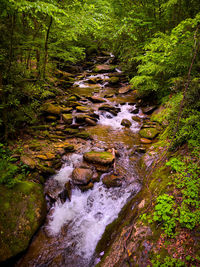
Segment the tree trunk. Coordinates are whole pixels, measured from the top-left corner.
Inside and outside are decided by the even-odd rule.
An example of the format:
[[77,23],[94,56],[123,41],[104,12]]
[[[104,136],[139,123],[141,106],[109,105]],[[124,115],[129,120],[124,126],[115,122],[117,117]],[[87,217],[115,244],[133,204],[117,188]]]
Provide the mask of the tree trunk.
[[46,68],[48,57],[48,41],[51,27],[53,20],[52,16],[51,18],[50,16],[50,20],[46,35],[45,42],[45,48],[44,46],[45,50],[44,59],[43,71],[43,75],[42,75],[45,80],[46,72]]

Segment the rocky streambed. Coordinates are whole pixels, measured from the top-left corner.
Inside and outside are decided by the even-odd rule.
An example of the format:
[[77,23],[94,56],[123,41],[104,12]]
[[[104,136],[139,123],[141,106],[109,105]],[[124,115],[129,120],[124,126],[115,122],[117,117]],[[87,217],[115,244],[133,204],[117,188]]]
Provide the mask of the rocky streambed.
[[[67,89],[68,94],[46,102],[43,106],[43,118],[46,124],[33,128],[39,130],[44,147],[43,151],[39,150],[37,145],[31,150],[29,145],[26,155],[20,159],[32,168],[38,168],[41,174],[52,175],[46,180],[44,190],[47,203],[48,214],[45,222],[33,239],[26,253],[15,266],[92,266],[97,265],[104,253],[103,249],[99,255],[95,255],[95,249],[107,226],[115,220],[126,203],[140,191],[142,178],[138,169],[138,162],[143,154],[159,133],[159,126],[149,120],[149,115],[155,110],[155,106],[141,106],[136,99],[136,93],[130,90],[127,80],[122,71],[109,63],[113,60],[113,55],[97,57],[93,63],[77,76],[64,71],[59,71],[59,83],[73,85]],[[50,141],[47,145],[44,141],[47,137]],[[55,166],[57,170],[54,175]],[[41,161],[46,163],[41,165]]]

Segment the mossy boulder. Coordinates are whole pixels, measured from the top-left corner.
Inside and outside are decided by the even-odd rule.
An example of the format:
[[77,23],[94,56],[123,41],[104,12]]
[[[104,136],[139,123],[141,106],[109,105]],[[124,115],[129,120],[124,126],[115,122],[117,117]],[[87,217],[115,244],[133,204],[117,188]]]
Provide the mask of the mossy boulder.
[[90,181],[93,175],[93,174],[92,170],[83,168],[75,168],[72,173],[72,179],[75,184],[80,185],[87,185]]
[[71,114],[63,114],[62,117],[63,115],[63,119],[65,123],[69,125],[72,124],[73,120],[73,118]]
[[77,106],[76,108],[77,112],[81,112],[85,113],[90,112],[90,109],[88,107],[82,106]]
[[112,164],[115,158],[115,157],[112,153],[108,152],[90,151],[92,152],[86,152],[84,155],[84,160],[90,163],[94,163],[102,165],[108,165]]
[[142,138],[150,139],[154,139],[159,133],[159,131],[155,128],[143,128],[145,129],[141,129],[139,133]]
[[61,107],[55,105],[51,103],[45,103],[42,108],[43,112],[48,114],[59,115],[61,112]]
[[33,235],[37,230],[46,216],[46,204],[43,193],[42,186],[31,182],[21,182],[11,189],[4,186],[0,185],[0,204],[1,202],[0,209],[0,262],[8,259],[15,256],[19,253],[27,249],[29,243]]
[[22,162],[23,163],[28,166],[32,169],[34,169],[35,168],[37,164],[36,161],[29,156],[25,155],[22,155],[20,159]]

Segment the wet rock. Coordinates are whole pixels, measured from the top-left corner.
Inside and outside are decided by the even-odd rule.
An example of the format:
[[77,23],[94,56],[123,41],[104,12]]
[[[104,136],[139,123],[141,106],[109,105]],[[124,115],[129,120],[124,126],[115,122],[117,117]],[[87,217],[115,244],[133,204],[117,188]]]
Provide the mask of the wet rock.
[[135,150],[136,152],[141,153],[146,153],[146,148],[144,147],[137,147]]
[[101,65],[96,65],[94,69],[94,72],[101,73],[109,72],[113,72],[115,70],[115,66],[103,64]]
[[69,180],[65,185],[65,189],[58,195],[61,201],[61,203],[67,202],[66,201],[68,198],[70,202],[71,200],[72,191],[71,193],[72,188],[71,183]]
[[51,103],[45,103],[42,108],[43,112],[48,113],[46,114],[60,115],[61,113],[61,109],[62,111],[61,107],[55,105]]
[[74,183],[74,184],[79,185],[87,185],[91,180],[93,173],[91,169],[79,168],[75,168],[72,173],[72,179]]
[[62,107],[61,109],[62,113],[70,113],[74,110],[73,109],[72,107],[63,107],[65,108]]
[[96,126],[97,125],[96,121],[93,120],[89,118],[86,118],[85,121],[89,126]]
[[90,134],[84,131],[80,131],[82,132],[78,132],[77,134],[73,135],[78,138],[85,139],[86,139],[86,140],[91,138]]
[[105,184],[107,188],[114,187],[120,187],[122,184],[122,177],[119,176],[114,174],[110,174],[112,175],[108,175],[104,176],[102,180],[103,184]]
[[124,119],[121,121],[121,125],[126,127],[129,128],[130,128],[132,124],[128,119]]
[[107,111],[111,113],[116,116],[119,111],[120,113],[120,108],[117,108],[108,104],[103,104],[100,108],[99,106],[99,110],[102,110]]
[[55,169],[50,167],[45,166],[41,164],[37,164],[37,168],[41,174],[46,175],[52,175],[56,173]]
[[91,111],[92,110],[87,107],[83,106],[76,106],[76,110],[79,112],[87,113]]
[[145,129],[141,129],[139,133],[142,138],[150,139],[154,139],[159,133],[159,131],[155,128],[143,128]]
[[121,87],[119,90],[119,94],[124,94],[130,91],[131,90],[131,86],[129,85],[127,86]]
[[66,100],[71,101],[76,101],[77,99],[78,98],[74,95],[75,96],[71,96]]
[[110,78],[109,78],[108,82],[113,85],[117,84],[117,82],[118,84],[120,80],[119,77],[112,77]]
[[114,93],[110,93],[112,94],[107,94],[103,97],[108,98],[112,98],[114,95]]
[[135,108],[135,109],[131,111],[131,113],[136,114],[140,113],[139,112],[139,108]]
[[93,120],[93,118],[87,114],[75,114],[75,119],[77,123],[84,123],[87,118]]
[[102,103],[106,101],[102,98],[95,96],[91,96],[93,97],[89,97],[89,100],[94,103]]
[[53,122],[57,120],[57,117],[55,116],[47,116],[46,119],[48,121]]
[[95,174],[94,172],[91,180],[93,183],[101,181],[100,180],[100,176],[96,171]]
[[88,190],[93,188],[94,186],[95,185],[91,182],[86,185],[78,185],[78,186],[82,192],[84,192]]
[[0,185],[0,204],[0,231],[1,235],[0,242],[0,262],[8,259],[15,256],[19,253],[23,252],[27,248],[32,237],[40,226],[46,215],[46,203],[44,198],[42,186],[38,184],[30,182],[20,182],[19,184],[15,185],[12,189],[8,189],[7,187]]
[[141,138],[140,141],[141,143],[146,144],[151,144],[152,142],[153,141],[145,138]]
[[142,110],[144,114],[148,114],[148,115],[153,113],[153,111],[158,107],[154,106],[149,106],[147,107],[143,107]]
[[64,148],[65,152],[73,152],[74,150],[74,145],[71,144],[67,142],[63,142],[62,144],[62,148]]
[[55,73],[56,77],[61,78],[65,78],[66,79],[70,77],[71,77],[75,76],[71,73],[67,72],[57,69]]
[[142,119],[140,117],[136,116],[132,116],[132,120],[133,120],[140,123]]
[[23,155],[20,159],[23,163],[24,164],[28,166],[32,169],[34,169],[35,168],[37,164],[36,161],[29,156]]
[[73,120],[73,118],[71,114],[63,114],[62,116],[65,123],[69,125],[72,124]]
[[92,163],[96,163],[102,165],[108,165],[112,164],[115,158],[115,157],[112,153],[108,152],[90,151],[92,152],[88,152],[83,155],[85,161]]
[[64,134],[65,133],[69,135],[73,135],[79,133],[79,130],[77,129],[71,128],[67,128],[64,130]]

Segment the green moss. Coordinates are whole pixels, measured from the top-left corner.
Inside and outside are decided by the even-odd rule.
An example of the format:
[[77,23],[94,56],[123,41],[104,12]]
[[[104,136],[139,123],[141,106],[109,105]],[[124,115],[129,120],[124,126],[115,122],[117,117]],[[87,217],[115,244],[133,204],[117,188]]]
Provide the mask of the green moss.
[[142,128],[144,129],[140,130],[139,135],[140,133],[141,137],[149,139],[154,139],[159,133],[159,131],[155,128]]

